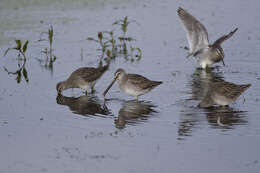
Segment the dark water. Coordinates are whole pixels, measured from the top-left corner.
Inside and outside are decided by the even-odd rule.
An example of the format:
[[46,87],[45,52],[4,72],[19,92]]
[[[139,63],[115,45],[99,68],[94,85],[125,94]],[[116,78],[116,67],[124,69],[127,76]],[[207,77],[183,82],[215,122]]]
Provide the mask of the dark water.
[[[11,50],[5,57],[1,57],[0,88],[0,172],[109,172],[242,172],[260,172],[260,154],[259,150],[260,140],[260,95],[259,91],[260,87],[260,48],[259,2],[255,0],[249,1],[238,0],[213,2],[204,0],[196,1],[187,0],[183,1],[160,0],[156,1],[120,1],[112,0],[108,2],[96,1],[65,1],[58,3],[51,1],[12,1],[1,2],[0,21],[0,49],[2,56],[7,48],[15,46],[13,39],[30,40],[27,52],[26,68],[28,73],[29,83],[23,79],[18,85],[14,75],[8,74],[2,67],[14,72],[18,67],[17,53]],[[110,69],[96,85],[96,94],[86,97],[81,90],[66,91],[63,96],[57,96],[55,87],[57,82],[64,80],[74,70],[83,66],[97,66],[100,53],[97,49],[98,45],[86,39],[96,36],[98,31],[114,29],[111,23],[126,16],[138,22],[129,25],[128,31],[130,36],[136,38],[135,46],[142,48],[143,56],[139,62],[126,61],[121,57],[111,64]],[[210,42],[238,27],[238,32],[222,45],[226,56],[226,66],[215,68],[210,72],[200,71],[194,59],[185,59],[187,52],[182,47],[187,45],[185,33],[176,13],[180,5],[201,20],[208,30]],[[115,84],[107,95],[108,100],[104,102],[102,94],[112,79],[114,71],[120,67],[128,72],[141,74],[153,80],[162,80],[163,84],[140,98],[140,103],[133,102],[133,98],[119,91]],[[199,109],[197,106],[207,91],[210,83],[215,80],[222,80],[239,84],[251,83],[252,85],[236,102],[225,108]],[[39,41],[41,33],[47,31],[51,24],[54,28],[53,52],[58,58],[51,69],[38,59],[44,60],[44,55],[40,52],[49,44]]]

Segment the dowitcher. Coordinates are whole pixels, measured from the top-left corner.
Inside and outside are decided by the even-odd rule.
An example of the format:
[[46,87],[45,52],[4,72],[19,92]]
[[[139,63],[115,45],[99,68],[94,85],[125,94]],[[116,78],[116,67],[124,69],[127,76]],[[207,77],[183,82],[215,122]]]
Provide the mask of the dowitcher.
[[215,105],[226,106],[227,106],[233,102],[246,90],[252,85],[250,84],[238,85],[233,83],[222,81],[218,82],[214,82],[210,83],[210,86],[208,91],[206,95],[201,102],[200,101],[199,107],[210,107]]
[[103,94],[105,98],[105,96],[108,91],[117,80],[118,82],[119,88],[128,95],[135,96],[137,101],[139,96],[145,94],[150,91],[154,88],[163,83],[160,81],[152,81],[140,75],[136,74],[127,74],[123,69],[119,68],[115,73],[114,75],[114,79],[108,87],[104,92]]
[[235,29],[228,34],[223,36],[218,39],[212,44],[209,43],[207,30],[206,29],[203,24],[199,22],[196,18],[183,9],[179,7],[178,12],[178,14],[187,32],[187,37],[189,45],[189,53],[187,57],[191,56],[198,57],[198,62],[200,66],[204,69],[211,66],[213,64],[222,61],[224,66],[225,66],[224,59],[224,53],[222,48],[221,45],[224,41],[230,38],[238,29],[238,28]]
[[97,68],[91,67],[83,67],[78,69],[73,72],[72,73],[67,80],[60,82],[56,85],[56,87],[58,94],[60,94],[65,90],[71,88],[80,88],[86,91],[85,92],[87,95],[87,90],[91,88],[92,94],[94,91],[94,87],[96,83],[101,77],[104,73],[108,69],[109,65],[104,65],[106,66],[101,66]]

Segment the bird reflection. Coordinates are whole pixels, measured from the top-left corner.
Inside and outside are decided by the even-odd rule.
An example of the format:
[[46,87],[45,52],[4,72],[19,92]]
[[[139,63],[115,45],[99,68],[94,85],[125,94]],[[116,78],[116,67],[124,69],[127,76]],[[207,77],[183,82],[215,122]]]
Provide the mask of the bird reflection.
[[231,129],[235,126],[233,125],[240,125],[247,124],[248,122],[246,116],[247,112],[245,111],[241,111],[234,109],[230,107],[216,107],[214,108],[213,108],[205,110],[206,116],[208,122],[212,127],[212,128]]
[[225,82],[221,72],[215,72],[211,70],[204,71],[206,70],[197,69],[192,75],[188,83],[188,87],[190,88],[190,97],[181,102],[182,103],[182,107],[178,132],[180,140],[185,138],[185,136],[192,136],[193,132],[201,128],[207,121],[211,128],[228,129],[233,129],[235,125],[240,125],[247,124],[247,120],[245,115],[248,114],[244,111],[242,111],[228,107],[215,107],[204,109],[197,107],[198,103],[205,98],[213,82]]
[[132,101],[127,101],[129,102],[125,102],[120,110],[119,109],[118,117],[115,121],[115,126],[120,129],[121,129],[125,128],[126,124],[134,125],[145,121],[149,118],[152,113],[156,112],[154,109],[155,106],[148,102],[144,102],[138,101],[140,102]]
[[191,89],[191,96],[190,100],[201,100],[204,98],[208,91],[210,86],[210,83],[218,81],[223,81],[223,79],[222,72],[215,72],[209,69],[206,71],[201,69],[197,69],[191,76],[191,78],[188,83],[188,85]]
[[69,108],[73,113],[85,116],[93,115],[94,116],[111,115],[111,113],[105,105],[101,105],[96,97],[92,97],[85,95],[78,97],[67,97],[59,94],[56,99],[57,103],[61,105],[65,105],[69,107]]

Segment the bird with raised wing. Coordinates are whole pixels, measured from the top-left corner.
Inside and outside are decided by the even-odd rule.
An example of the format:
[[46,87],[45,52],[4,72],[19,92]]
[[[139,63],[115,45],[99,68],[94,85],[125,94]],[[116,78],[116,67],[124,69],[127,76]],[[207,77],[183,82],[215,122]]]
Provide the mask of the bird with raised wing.
[[213,64],[222,61],[224,66],[225,66],[224,59],[224,52],[221,46],[222,43],[226,40],[230,38],[238,29],[238,28],[235,29],[228,34],[223,36],[218,39],[212,44],[209,43],[208,37],[208,33],[206,29],[203,24],[185,10],[181,8],[178,8],[177,12],[179,17],[184,25],[185,28],[187,33],[187,37],[189,45],[189,53],[187,57],[191,56],[198,57],[198,62],[200,66],[204,69],[209,67]]

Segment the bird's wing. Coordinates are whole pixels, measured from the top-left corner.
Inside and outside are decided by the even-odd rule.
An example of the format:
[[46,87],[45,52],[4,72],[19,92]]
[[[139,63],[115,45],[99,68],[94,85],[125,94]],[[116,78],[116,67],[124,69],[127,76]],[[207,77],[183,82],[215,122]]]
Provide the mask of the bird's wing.
[[187,32],[187,37],[189,45],[189,53],[192,54],[196,53],[198,51],[202,48],[206,47],[209,45],[208,36],[207,30],[205,28],[198,20],[182,8],[179,8],[178,10],[178,14],[181,20],[184,25]]
[[103,73],[102,73],[97,69],[99,68],[86,67],[82,67],[84,68],[80,68],[75,71],[71,74],[71,78],[72,77],[75,79],[82,79],[86,82],[92,82],[100,78]]
[[221,37],[214,42],[213,45],[218,46],[219,46],[223,43],[222,42],[230,38],[238,29],[237,27],[236,29],[232,31],[228,34]]
[[134,86],[136,86],[142,89],[146,89],[154,87],[162,83],[160,82],[152,81],[140,75],[136,74],[127,74],[128,76],[128,81],[126,81],[130,83]]
[[215,92],[220,95],[225,95],[225,97],[232,99],[239,97],[243,92],[251,86],[251,84],[239,85],[229,82],[226,82],[222,81],[224,82],[215,82],[211,83],[214,85],[213,89],[214,87],[214,92]]

